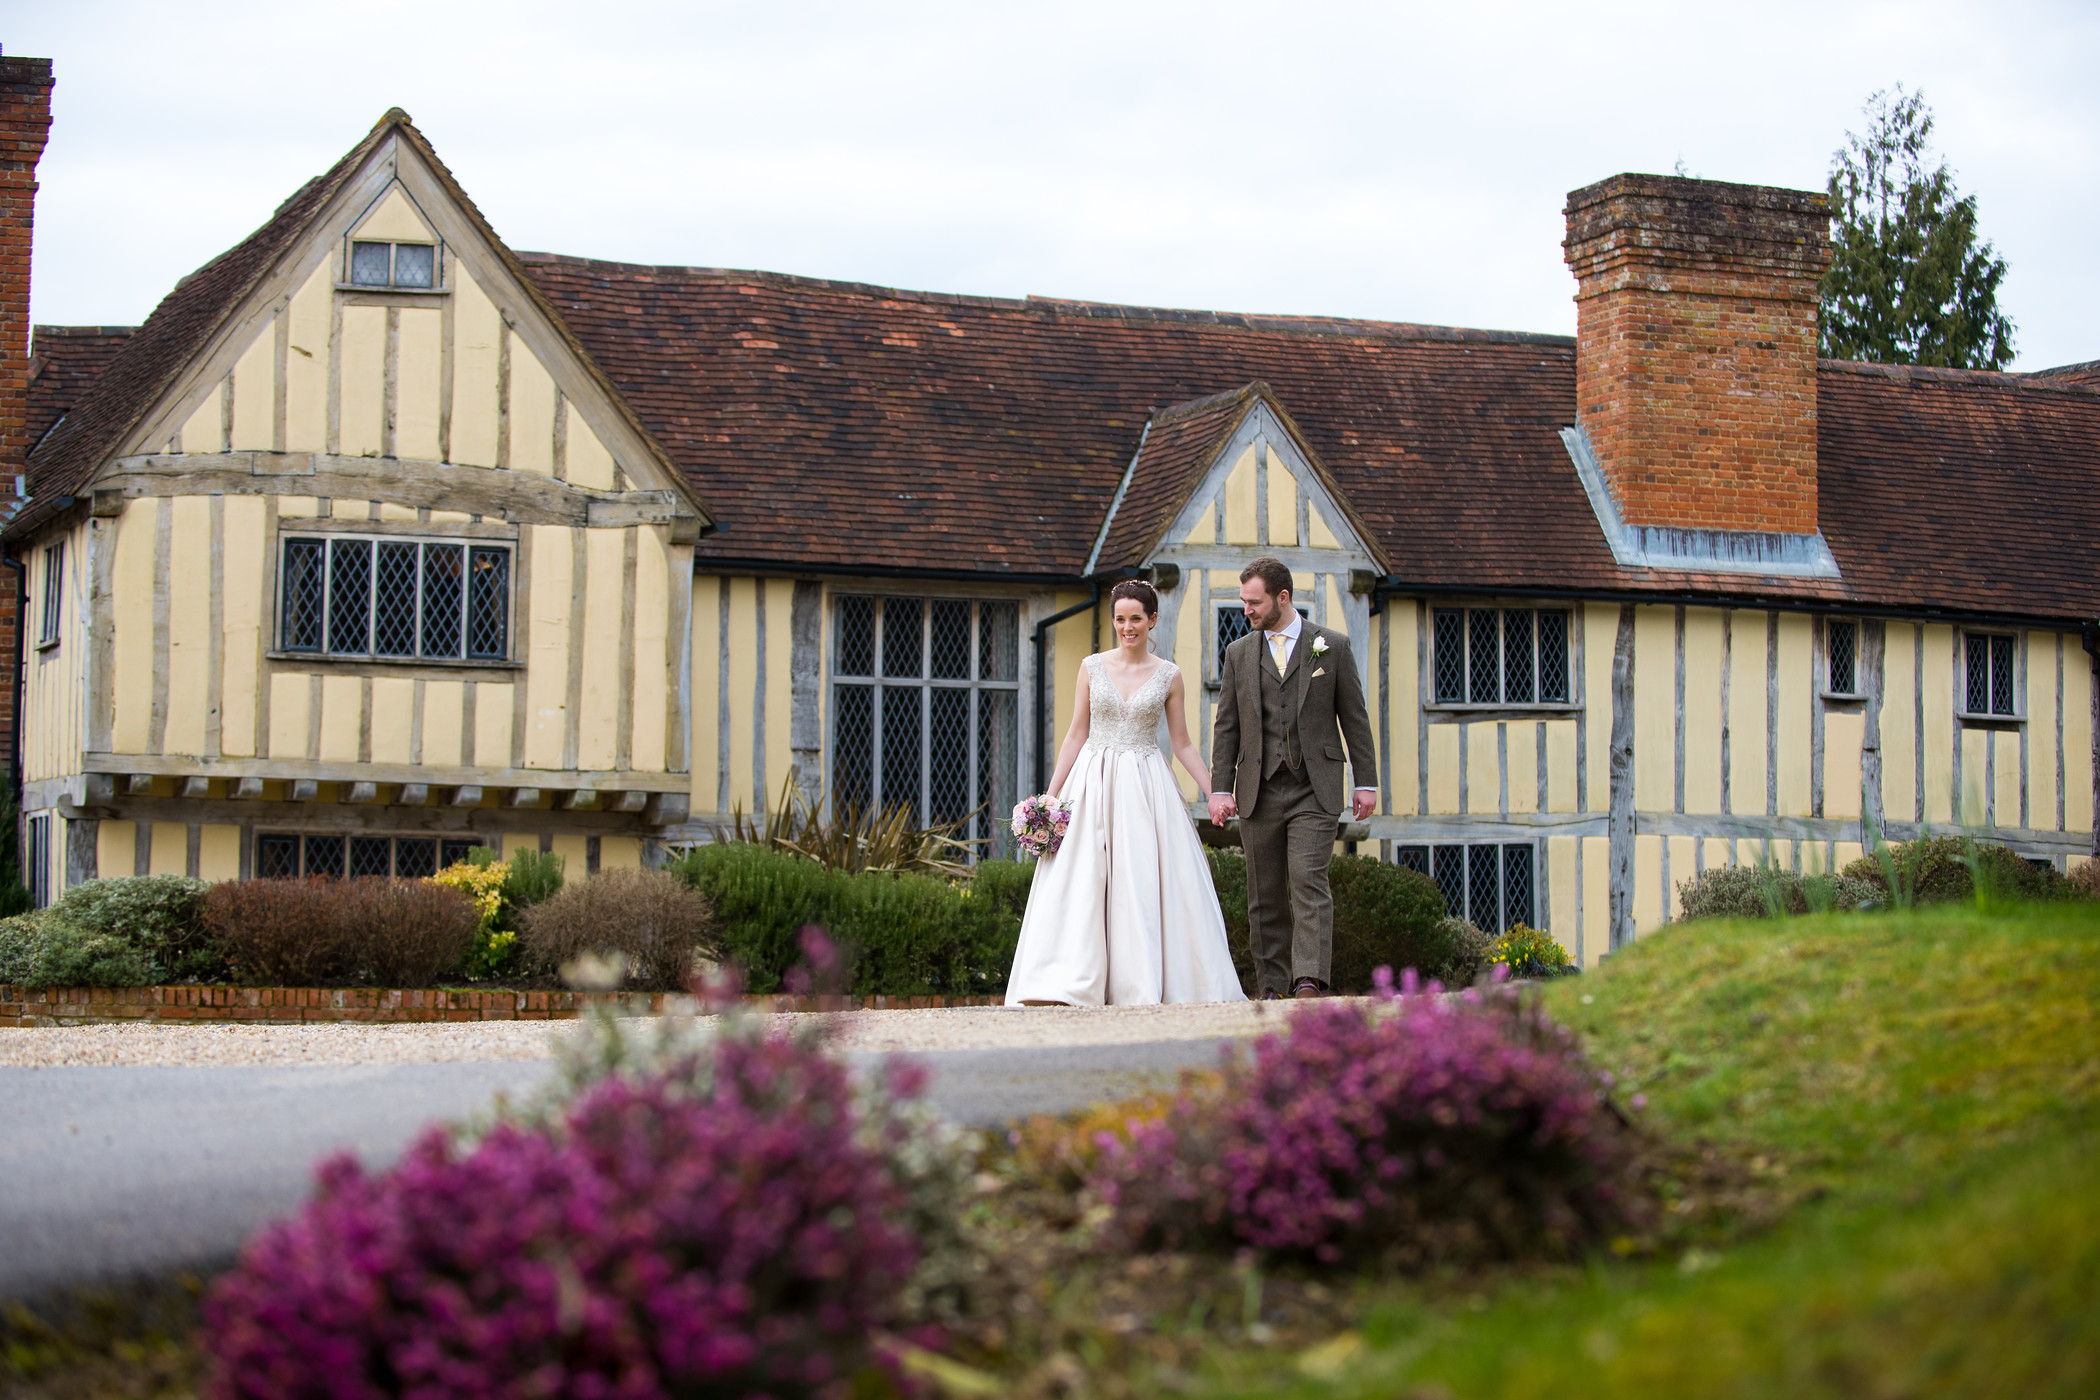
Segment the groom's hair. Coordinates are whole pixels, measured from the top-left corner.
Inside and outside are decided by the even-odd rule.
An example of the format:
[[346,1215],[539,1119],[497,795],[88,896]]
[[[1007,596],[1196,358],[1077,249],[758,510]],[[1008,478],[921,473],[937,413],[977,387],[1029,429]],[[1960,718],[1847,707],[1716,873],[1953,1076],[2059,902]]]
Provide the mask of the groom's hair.
[[1241,572],[1239,577],[1241,584],[1257,577],[1261,580],[1271,597],[1276,597],[1293,589],[1293,574],[1289,567],[1277,559],[1264,556],[1251,561]]

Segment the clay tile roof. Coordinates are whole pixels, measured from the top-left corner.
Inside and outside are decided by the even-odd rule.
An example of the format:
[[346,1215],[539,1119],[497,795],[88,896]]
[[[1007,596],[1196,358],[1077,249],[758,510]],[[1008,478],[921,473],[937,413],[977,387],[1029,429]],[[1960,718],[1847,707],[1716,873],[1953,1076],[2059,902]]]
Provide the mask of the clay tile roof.
[[1159,544],[1162,535],[1266,386],[1253,385],[1165,408],[1150,420],[1128,474],[1128,481],[1101,538],[1096,569],[1113,570],[1137,566]]
[[37,326],[33,328],[28,384],[27,437],[32,451],[48,435],[54,426],[85,396],[137,328],[121,326]]
[[2048,380],[2059,383],[2100,389],[2100,360],[2095,360],[2065,365],[2031,372],[2029,377]]

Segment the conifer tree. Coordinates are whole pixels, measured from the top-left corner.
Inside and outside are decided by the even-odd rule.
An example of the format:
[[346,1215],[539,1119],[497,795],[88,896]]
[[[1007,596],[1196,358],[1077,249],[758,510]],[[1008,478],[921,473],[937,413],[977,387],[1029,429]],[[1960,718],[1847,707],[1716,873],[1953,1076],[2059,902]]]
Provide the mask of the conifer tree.
[[1995,303],[2007,266],[1989,241],[1978,243],[1976,197],[1959,195],[1944,157],[1935,161],[1930,142],[1934,119],[1922,92],[1907,92],[1901,87],[1873,94],[1862,109],[1868,118],[1865,135],[1847,132],[1846,145],[1834,154],[1828,189],[1834,217],[1835,260],[1821,282],[1821,355],[1830,358],[1943,367],[2001,369],[2012,361],[2014,325]]

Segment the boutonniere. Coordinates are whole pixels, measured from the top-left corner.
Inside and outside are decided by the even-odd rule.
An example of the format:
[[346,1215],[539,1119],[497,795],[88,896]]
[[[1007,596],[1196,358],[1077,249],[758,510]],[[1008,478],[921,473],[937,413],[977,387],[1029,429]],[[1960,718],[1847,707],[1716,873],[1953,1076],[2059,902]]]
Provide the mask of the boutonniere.
[[1324,636],[1316,636],[1311,647],[1311,656],[1319,657],[1325,654],[1329,648],[1327,641]]

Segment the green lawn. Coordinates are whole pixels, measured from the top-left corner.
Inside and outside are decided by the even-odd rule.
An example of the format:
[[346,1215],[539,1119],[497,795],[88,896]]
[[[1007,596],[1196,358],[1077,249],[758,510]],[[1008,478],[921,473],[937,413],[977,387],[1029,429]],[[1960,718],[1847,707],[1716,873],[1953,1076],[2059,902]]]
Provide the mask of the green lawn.
[[1623,952],[1594,974],[1550,987],[1553,1014],[1583,1032],[1594,1059],[1647,1098],[1646,1121],[1673,1139],[1710,1141],[1790,1187],[1796,1203],[1770,1228],[1735,1227],[1658,1257],[1454,1284],[1369,1287],[1359,1329],[1296,1357],[1220,1354],[1206,1390],[1219,1395],[1532,1397],[1537,1396],[2095,1396],[2100,1381],[2100,907],[2075,905],[1676,926]]

